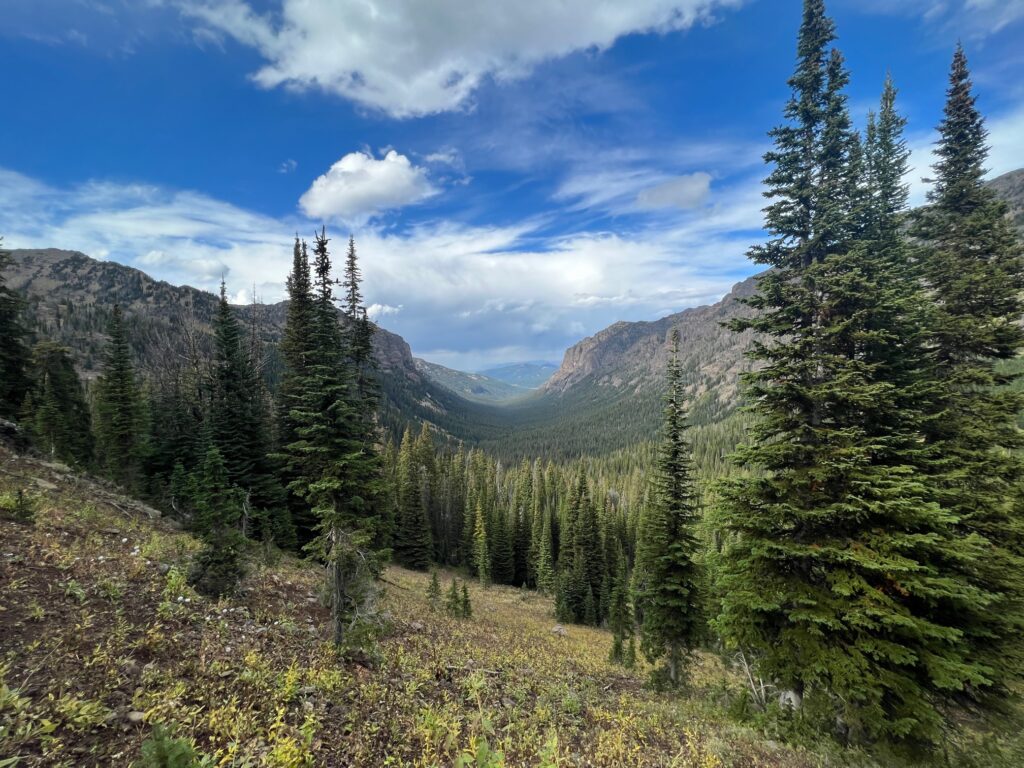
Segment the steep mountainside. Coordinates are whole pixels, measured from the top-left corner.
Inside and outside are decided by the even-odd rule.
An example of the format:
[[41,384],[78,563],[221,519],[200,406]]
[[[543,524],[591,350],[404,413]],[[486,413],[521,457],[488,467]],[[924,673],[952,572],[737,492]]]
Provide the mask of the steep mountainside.
[[559,366],[551,363],[543,362],[527,362],[504,365],[480,371],[484,375],[517,386],[529,389],[535,389],[540,387],[557,371]]
[[[739,399],[739,374],[751,366],[744,354],[751,340],[750,334],[735,334],[721,325],[748,309],[739,301],[756,291],[756,277],[737,284],[721,301],[713,305],[689,309],[653,322],[618,322],[568,349],[559,369],[540,390],[543,396],[521,420],[535,431],[544,413],[562,420],[563,428],[584,435],[599,423],[612,425],[597,438],[610,449],[655,436],[659,419],[661,383],[668,354],[667,340],[673,328],[680,330],[682,367],[692,399],[691,414],[698,423],[712,423],[733,411]],[[1024,235],[1024,169],[1002,175],[989,183],[1008,204],[1015,223]],[[525,442],[533,442],[535,438],[519,437]]]
[[481,373],[470,373],[456,370],[414,357],[414,363],[420,372],[435,383],[470,401],[485,403],[502,403],[521,398],[529,394],[531,390],[524,387],[517,386]]
[[[186,286],[176,286],[154,279],[139,270],[112,262],[95,260],[79,252],[47,249],[12,251],[12,262],[5,274],[9,286],[24,293],[28,297],[30,322],[40,335],[54,339],[72,350],[87,380],[97,374],[111,308],[116,301],[124,307],[136,358],[145,369],[158,370],[170,359],[188,359],[192,348],[208,352],[212,345],[211,322],[218,299],[212,294]],[[459,430],[464,422],[480,420],[470,415],[474,405],[439,386],[418,370],[408,344],[400,337],[379,327],[374,336],[374,346],[386,398],[387,423],[395,429],[406,418],[430,420],[445,429]],[[287,309],[286,301],[274,305],[235,307],[239,317],[267,345],[267,380],[273,385],[279,372],[275,343],[283,330]]]

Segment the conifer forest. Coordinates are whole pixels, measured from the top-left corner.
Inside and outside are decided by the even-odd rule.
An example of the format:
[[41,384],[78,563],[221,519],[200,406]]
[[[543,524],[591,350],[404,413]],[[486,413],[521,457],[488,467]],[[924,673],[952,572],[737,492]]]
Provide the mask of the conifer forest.
[[[961,42],[942,51],[947,70],[907,84],[843,56],[845,5],[804,0],[786,39],[785,94],[760,130],[759,231],[749,238],[743,281],[716,303],[614,324],[569,349],[560,368],[527,364],[471,374],[413,358],[409,343],[391,331],[374,254],[385,237],[360,220],[319,216],[316,229],[278,232],[281,302],[265,303],[222,268],[218,294],[159,280],[107,257],[55,249],[83,245],[57,238],[49,249],[23,247],[15,226],[0,245],[0,766],[136,766],[143,768],[361,766],[677,766],[691,768],[823,766],[1024,767],[1024,170],[990,174],[996,138],[971,64],[979,38],[965,27]],[[944,93],[940,114],[903,106],[918,88]],[[241,2],[204,6],[207,22],[224,6],[250,21],[264,19]],[[267,89],[294,76],[267,68],[252,78]],[[1012,2],[1003,17],[1021,39]],[[872,104],[855,95],[869,81]]]

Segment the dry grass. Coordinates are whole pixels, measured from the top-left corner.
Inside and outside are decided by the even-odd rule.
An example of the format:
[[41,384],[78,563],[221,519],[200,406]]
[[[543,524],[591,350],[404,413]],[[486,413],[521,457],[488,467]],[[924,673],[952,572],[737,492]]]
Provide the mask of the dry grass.
[[[320,571],[291,558],[255,565],[239,597],[215,604],[192,593],[181,576],[197,543],[162,522],[143,518],[68,474],[0,452],[0,493],[17,489],[37,477],[35,523],[0,520],[0,758],[19,756],[18,766],[119,766],[132,764],[153,725],[161,722],[191,741],[217,765],[298,768],[305,766],[671,766],[712,768],[730,766],[813,766],[821,761],[765,742],[719,715],[722,695],[735,683],[714,657],[701,659],[689,697],[668,697],[643,688],[643,671],[630,672],[606,663],[611,638],[605,631],[569,626],[564,637],[553,633],[550,601],[518,590],[470,585],[474,618],[454,619],[428,609],[427,575],[391,568],[382,605],[390,618],[375,659],[346,664],[324,643],[326,614],[318,599]],[[443,573],[443,588],[454,575]]]

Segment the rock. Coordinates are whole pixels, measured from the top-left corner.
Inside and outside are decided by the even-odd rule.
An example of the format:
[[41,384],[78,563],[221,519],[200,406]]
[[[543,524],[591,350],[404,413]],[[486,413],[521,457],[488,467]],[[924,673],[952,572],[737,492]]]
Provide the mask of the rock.
[[142,722],[144,718],[144,713],[140,711],[136,710],[132,710],[127,713],[125,717],[128,722],[134,724],[138,724]]
[[415,621],[410,624],[410,629],[416,632],[421,632],[424,628],[424,623],[417,621]]
[[57,462],[40,462],[40,465],[61,474],[66,474],[71,472],[71,468],[65,464]]
[[125,676],[132,677],[137,677],[141,675],[141,670],[137,663],[134,660],[130,659],[121,665],[121,671]]
[[170,571],[171,567],[169,564],[163,563],[158,563],[157,568],[158,572],[162,575],[166,575]]
[[560,637],[565,637],[567,633],[564,627],[560,624],[557,624],[550,630],[552,634],[558,635]]
[[179,531],[183,530],[183,524],[178,520],[174,518],[165,518],[164,521],[166,527],[172,530]]
[[37,477],[35,480],[35,484],[40,488],[44,490],[55,490],[59,487],[54,483]]

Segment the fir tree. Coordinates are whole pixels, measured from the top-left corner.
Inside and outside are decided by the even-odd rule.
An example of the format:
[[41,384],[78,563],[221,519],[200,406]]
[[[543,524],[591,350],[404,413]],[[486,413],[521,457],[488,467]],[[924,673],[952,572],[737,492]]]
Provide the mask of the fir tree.
[[626,643],[632,639],[632,613],[629,602],[629,580],[627,572],[625,557],[619,553],[615,576],[612,586],[608,617],[608,625],[613,635],[613,644],[609,659],[614,663],[624,664]]
[[537,585],[542,592],[549,595],[555,592],[557,585],[557,574],[554,566],[552,553],[554,548],[552,538],[552,522],[551,515],[546,512],[541,512],[541,535],[538,550],[537,575]]
[[460,606],[460,614],[462,618],[472,618],[473,614],[467,583],[463,583],[462,588]]
[[32,352],[30,389],[23,412],[23,420],[36,445],[49,455],[80,467],[88,467],[92,461],[94,446],[89,408],[85,400],[84,391],[68,350],[52,342],[38,342]]
[[936,385],[925,432],[931,455],[929,489],[937,501],[957,518],[956,532],[963,540],[978,539],[984,554],[979,561],[952,561],[957,576],[991,597],[967,605],[953,604],[946,619],[964,632],[969,656],[982,664],[981,672],[964,691],[965,696],[988,706],[1000,705],[1024,671],[1024,509],[1019,488],[1024,471],[1020,450],[1024,443],[1017,419],[1024,405],[1024,395],[999,368],[997,362],[1014,358],[1024,347],[1024,332],[1020,324],[1024,286],[1024,249],[1007,216],[1007,208],[983,182],[988,151],[984,119],[978,110],[964,50],[958,46],[953,58],[949,88],[936,149],[935,180],[926,205],[915,218],[913,234],[924,243],[919,256],[920,272],[934,300],[929,326]]
[[476,565],[477,575],[481,584],[486,587],[491,583],[490,565],[491,561],[488,543],[488,537],[484,517],[483,505],[478,501],[474,517],[474,532],[473,539],[474,561]]
[[0,338],[3,342],[0,346],[0,418],[14,419],[21,408],[30,384],[27,374],[29,359],[29,351],[25,340],[27,334],[22,322],[23,298],[5,285],[4,273],[10,262],[10,252],[3,249],[2,239],[0,239]]
[[442,594],[438,574],[436,570],[431,570],[431,579],[427,591],[428,602],[432,610],[437,611],[440,606]]
[[308,362],[308,375],[296,387],[300,395],[290,413],[298,440],[286,447],[287,469],[294,478],[289,489],[311,505],[318,532],[311,549],[327,563],[331,582],[333,639],[336,646],[344,646],[348,629],[365,624],[372,606],[382,561],[374,543],[378,540],[375,498],[379,492],[377,456],[364,442],[357,410],[352,401],[352,371],[345,361],[342,335],[334,300],[330,257],[326,232],[317,234],[313,268],[315,277],[310,346],[313,356]]
[[[842,722],[846,739],[913,750],[939,741],[943,722],[933,703],[938,694],[977,682],[982,671],[955,640],[960,631],[952,617],[943,617],[942,606],[964,606],[989,596],[948,575],[945,564],[974,557],[977,542],[953,536],[953,517],[927,500],[921,460],[920,380],[915,287],[893,252],[875,236],[891,225],[865,229],[864,158],[855,147],[842,93],[846,78],[839,56],[827,52],[834,33],[820,0],[806,0],[786,125],[773,132],[776,148],[765,157],[774,167],[768,178],[766,224],[774,239],[751,250],[752,259],[773,268],[760,277],[754,317],[733,324],[762,334],[752,351],[761,368],[745,377],[746,395],[757,418],[748,443],[737,452],[737,462],[760,471],[724,485],[722,515],[727,538],[719,586],[725,598],[717,624],[727,642],[757,655],[759,673],[789,692],[788,701],[801,710],[804,697],[815,696],[816,707],[836,710],[830,724]],[[876,210],[899,208],[901,200],[892,197]],[[867,198],[886,195],[876,183]],[[880,178],[877,155],[869,177]],[[883,161],[898,165],[898,151]],[[894,166],[888,176],[900,179],[900,169]]]
[[198,553],[189,574],[189,581],[200,593],[217,596],[231,592],[244,574],[242,559],[244,543],[239,527],[242,510],[239,490],[230,485],[227,469],[218,448],[212,446],[206,454],[201,474],[193,528],[205,542],[205,548]]
[[653,482],[654,496],[643,515],[637,546],[637,567],[644,573],[644,581],[636,600],[642,604],[641,647],[651,662],[666,656],[669,681],[676,686],[683,680],[686,658],[699,642],[703,624],[698,591],[697,538],[695,529],[699,516],[699,499],[695,484],[695,470],[687,434],[688,426],[685,405],[685,392],[679,360],[679,331],[673,330],[671,340],[671,353],[667,369],[663,433]]
[[96,386],[97,443],[103,466],[110,477],[126,488],[137,489],[141,480],[140,470],[143,448],[141,437],[142,432],[141,394],[137,384],[123,315],[119,305],[114,305],[108,330],[109,341],[105,352],[103,370]]
[[396,560],[406,567],[424,571],[430,564],[433,548],[431,541],[430,524],[424,504],[424,469],[420,463],[410,431],[406,429],[399,452],[398,466],[399,500],[399,519],[393,547]]
[[462,616],[462,601],[457,579],[453,579],[447,593],[445,607],[447,612],[450,616],[457,617]]
[[500,510],[494,516],[494,525],[489,529],[492,533],[493,547],[491,551],[492,556],[490,574],[493,581],[499,584],[514,584],[515,576],[515,560],[512,540],[509,529],[512,523]]

